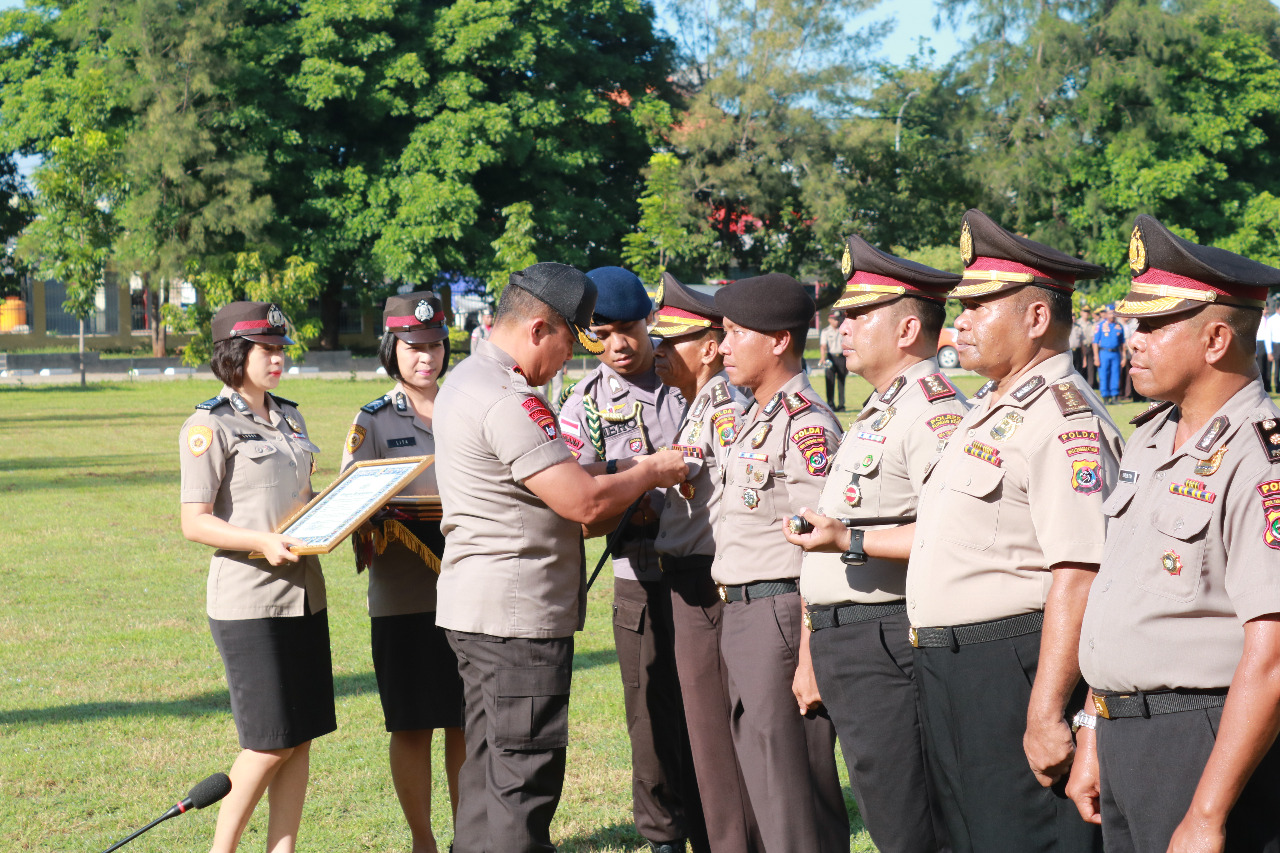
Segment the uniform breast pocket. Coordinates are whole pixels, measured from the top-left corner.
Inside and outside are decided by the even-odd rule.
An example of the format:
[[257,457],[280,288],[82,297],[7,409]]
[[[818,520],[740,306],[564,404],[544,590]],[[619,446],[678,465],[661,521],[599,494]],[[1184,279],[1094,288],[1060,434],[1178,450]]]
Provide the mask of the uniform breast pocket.
[[264,441],[238,443],[235,449],[239,484],[247,488],[273,488],[279,484],[281,461],[287,457],[278,452],[276,446]]
[[994,543],[998,527],[1003,490],[1004,468],[976,461],[961,464],[947,474],[945,483],[947,519],[944,523],[940,536],[943,540],[977,550],[985,550]]
[[739,502],[762,520],[772,520],[776,518],[774,493],[776,485],[774,474],[768,461],[737,456],[732,459],[727,469],[726,488],[721,500],[726,500]]
[[1203,501],[1171,495],[1153,510],[1151,518],[1153,533],[1147,551],[1134,555],[1140,564],[1137,568],[1139,586],[1150,593],[1179,602],[1191,602],[1198,595],[1205,551],[1206,533],[1213,515],[1213,505]]

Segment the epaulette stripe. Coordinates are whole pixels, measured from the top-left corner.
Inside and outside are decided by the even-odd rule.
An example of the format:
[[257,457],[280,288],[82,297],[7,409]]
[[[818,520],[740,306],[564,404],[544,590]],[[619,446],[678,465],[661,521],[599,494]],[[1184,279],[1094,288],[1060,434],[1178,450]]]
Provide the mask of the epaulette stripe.
[[362,406],[361,409],[367,413],[371,414],[375,414],[384,407],[390,403],[389,399],[385,396],[383,396]]
[[1174,404],[1170,401],[1161,401],[1152,404],[1145,410],[1134,417],[1128,422],[1132,425],[1141,425],[1152,419],[1158,414]]
[[286,398],[281,397],[274,394],[269,394],[277,403],[291,406],[295,408],[299,408],[299,405],[295,402]]
[[195,406],[196,409],[211,411],[224,404],[229,403],[228,399],[219,395],[209,399]]

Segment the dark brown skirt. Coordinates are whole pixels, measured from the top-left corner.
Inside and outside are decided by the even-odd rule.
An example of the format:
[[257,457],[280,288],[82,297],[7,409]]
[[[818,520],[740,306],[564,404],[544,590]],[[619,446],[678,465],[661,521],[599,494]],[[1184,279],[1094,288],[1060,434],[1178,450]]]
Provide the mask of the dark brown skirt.
[[444,631],[435,624],[435,612],[418,613],[371,618],[372,654],[387,732],[463,727],[463,689],[455,655],[448,643]]

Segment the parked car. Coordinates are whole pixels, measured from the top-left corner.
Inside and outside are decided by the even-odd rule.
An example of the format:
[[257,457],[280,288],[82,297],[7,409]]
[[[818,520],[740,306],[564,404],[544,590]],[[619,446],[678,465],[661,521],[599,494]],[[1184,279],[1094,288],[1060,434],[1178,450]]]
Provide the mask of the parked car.
[[940,367],[946,369],[960,368],[957,350],[955,346],[957,331],[952,327],[942,329],[940,333],[937,354],[937,359]]

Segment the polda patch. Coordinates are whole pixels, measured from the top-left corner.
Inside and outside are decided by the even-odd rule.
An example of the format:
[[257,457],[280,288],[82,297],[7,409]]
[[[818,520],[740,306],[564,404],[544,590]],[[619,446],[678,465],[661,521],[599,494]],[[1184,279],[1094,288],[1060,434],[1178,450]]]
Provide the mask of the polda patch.
[[553,415],[540,400],[535,397],[526,397],[521,404],[530,419],[541,428],[548,438],[555,439],[558,434],[556,421]]
[[1102,483],[1100,468],[1100,461],[1096,459],[1080,459],[1072,461],[1072,488],[1082,494],[1093,494],[1101,491]]

